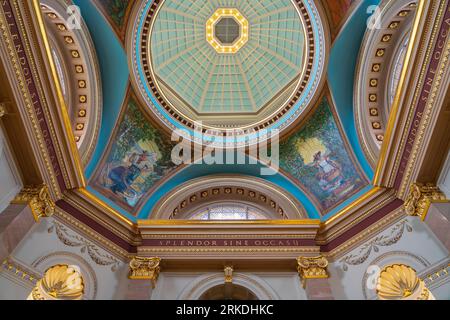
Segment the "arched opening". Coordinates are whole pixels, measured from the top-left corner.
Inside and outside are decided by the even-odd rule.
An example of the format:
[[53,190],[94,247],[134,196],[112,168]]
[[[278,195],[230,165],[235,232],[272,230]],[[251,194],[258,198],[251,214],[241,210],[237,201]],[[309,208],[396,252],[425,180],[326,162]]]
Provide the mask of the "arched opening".
[[206,206],[195,212],[190,218],[192,220],[261,220],[268,219],[268,215],[258,208],[248,205],[241,203],[224,202],[222,203],[218,203],[211,205]]
[[200,296],[199,300],[258,300],[257,296],[253,292],[246,288],[242,286],[230,283],[218,285],[211,288],[206,291]]

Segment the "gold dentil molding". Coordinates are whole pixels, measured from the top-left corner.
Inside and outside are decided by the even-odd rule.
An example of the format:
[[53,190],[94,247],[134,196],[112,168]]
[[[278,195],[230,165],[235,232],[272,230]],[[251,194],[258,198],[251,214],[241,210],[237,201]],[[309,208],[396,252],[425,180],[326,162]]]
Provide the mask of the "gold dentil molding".
[[409,194],[404,204],[406,213],[411,216],[417,216],[424,220],[425,220],[427,214],[431,203],[439,203],[448,202],[445,196],[439,189],[436,185],[428,183],[428,184],[415,183],[411,185]]
[[37,223],[42,217],[49,217],[53,215],[55,211],[55,204],[50,197],[49,191],[47,185],[42,185],[40,186],[30,186],[24,187],[11,203],[14,204],[25,204],[29,206]]
[[328,278],[329,274],[327,269],[328,265],[328,260],[324,256],[320,255],[315,257],[301,257],[303,256],[297,258],[297,270],[299,274],[303,288],[306,288],[306,279],[321,279]]
[[378,279],[376,291],[379,299],[382,300],[435,300],[434,296],[426,287],[423,280],[418,277],[415,270],[407,265],[399,264],[393,264],[385,267],[381,272]]
[[149,258],[145,257],[141,257],[135,256],[137,257],[133,257],[129,264],[130,270],[129,279],[136,280],[150,280],[154,289],[156,286],[156,282],[158,278],[160,270],[160,263],[161,259],[157,257],[153,257]]
[[43,278],[37,282],[36,286],[33,289],[28,298],[28,300],[80,300],[83,298],[84,290],[84,280],[77,266],[60,265],[56,265],[46,270]]

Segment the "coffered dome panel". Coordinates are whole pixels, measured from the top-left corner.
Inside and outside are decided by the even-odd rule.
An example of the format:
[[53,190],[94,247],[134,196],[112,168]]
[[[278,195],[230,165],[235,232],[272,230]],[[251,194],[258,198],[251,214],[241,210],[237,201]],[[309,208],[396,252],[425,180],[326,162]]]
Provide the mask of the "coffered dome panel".
[[187,129],[197,142],[208,138],[195,136],[193,128],[202,124],[203,128],[211,130],[214,138],[226,136],[222,142],[230,143],[238,136],[245,136],[250,142],[259,138],[261,129],[284,129],[293,123],[311,106],[321,82],[325,63],[325,33],[317,7],[313,0],[295,1],[286,0],[238,1],[200,0],[187,4],[173,0],[158,1],[144,1],[141,6],[136,7],[132,16],[134,20],[129,31],[128,48],[131,52],[132,79],[152,116],[171,130],[180,128]]

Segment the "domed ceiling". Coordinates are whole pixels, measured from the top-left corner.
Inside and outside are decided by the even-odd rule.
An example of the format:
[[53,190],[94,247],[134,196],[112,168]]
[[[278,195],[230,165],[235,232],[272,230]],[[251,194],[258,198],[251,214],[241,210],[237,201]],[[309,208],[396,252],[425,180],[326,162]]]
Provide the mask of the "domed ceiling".
[[[353,95],[353,84],[358,52],[365,30],[366,13],[348,17],[349,28],[342,29],[339,36],[335,38],[344,20],[351,10],[359,10],[350,0],[328,6],[312,0],[243,0],[239,1],[225,0],[163,0],[157,1],[97,0],[93,1],[73,0],[80,8],[96,48],[100,68],[104,101],[101,128],[97,145],[90,162],[86,165],[85,174],[89,181],[88,191],[131,220],[152,218],[158,203],[191,181],[224,175],[251,180],[257,178],[288,195],[308,217],[327,219],[373,187],[369,183],[372,172],[357,137],[351,104],[340,98]],[[267,139],[266,129],[280,130],[279,168],[274,175],[262,176],[260,169],[268,166],[259,161],[255,164],[176,164],[170,159],[175,143],[171,139],[171,133],[177,129],[185,130],[195,142],[219,142],[221,146],[235,146],[236,142],[251,143]],[[279,202],[271,204],[270,187],[261,199],[278,209]],[[197,196],[186,198],[188,202],[209,193],[199,188]],[[246,191],[230,185],[242,197],[250,198]],[[199,135],[195,127],[201,124],[204,130]],[[377,0],[362,0],[372,3]],[[207,128],[210,134],[203,134]]]
[[257,132],[262,129],[285,129],[300,118],[313,101],[324,72],[325,49],[324,32],[319,14],[313,1],[267,0],[257,1],[212,1],[202,0],[189,2],[166,0],[161,2],[143,1],[139,8],[132,13],[132,46],[128,48],[130,52],[134,83],[153,116],[165,124],[167,130],[181,128],[191,132],[196,125],[211,130],[211,135],[217,138],[226,135],[224,143],[232,143],[236,136],[246,136],[253,140],[259,137]]
[[[160,10],[154,22],[151,39],[150,54],[154,73],[163,93],[174,105],[178,104],[173,95],[179,95],[197,114],[238,113],[255,113],[262,110],[277,94],[286,90],[294,80],[298,81],[304,67],[305,33],[300,17],[293,4],[288,1],[240,1],[234,4],[234,9],[219,9],[214,12],[215,8],[232,7],[234,1],[199,1],[192,5],[181,4],[176,1],[166,0]],[[240,40],[247,37],[248,41]]]

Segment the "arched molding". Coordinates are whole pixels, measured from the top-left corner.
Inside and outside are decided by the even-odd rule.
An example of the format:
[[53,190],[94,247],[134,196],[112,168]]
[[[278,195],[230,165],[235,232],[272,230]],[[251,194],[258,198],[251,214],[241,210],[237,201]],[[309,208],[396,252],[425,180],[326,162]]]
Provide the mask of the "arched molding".
[[98,283],[95,271],[89,263],[84,259],[82,257],[72,253],[63,251],[56,251],[43,256],[37,259],[33,262],[31,266],[42,274],[49,268],[55,265],[61,264],[74,265],[80,268],[81,273],[83,277],[84,283],[84,300],[95,300],[97,295],[98,287]]
[[221,202],[227,202],[234,201],[241,204],[251,205],[268,214],[268,218],[273,219],[301,219],[308,218],[305,210],[299,201],[279,187],[262,179],[250,176],[234,175],[215,175],[197,178],[186,182],[158,201],[151,216],[152,219],[187,219],[201,208],[209,204],[217,204]]
[[410,0],[387,0],[382,3],[375,13],[378,18],[373,21],[373,27],[368,28],[364,37],[358,59],[357,72],[355,77],[354,106],[355,122],[359,140],[367,158],[372,167],[376,165],[383,140],[391,107],[401,73],[409,41],[409,37],[418,1]]
[[74,135],[83,163],[86,164],[90,159],[96,145],[101,123],[102,111],[102,91],[100,71],[94,44],[90,36],[89,31],[83,20],[80,21],[80,28],[71,29],[70,20],[67,10],[71,3],[65,0],[41,0],[41,6],[53,57],[64,96],[72,126]]
[[[185,287],[180,293],[177,298],[177,300],[198,300],[204,293],[212,288],[224,283],[224,277],[223,273],[218,273],[216,274],[209,274],[200,276]],[[273,288],[262,279],[254,275],[250,275],[238,273],[233,273],[233,284],[235,284],[243,287],[254,293],[258,300],[279,300],[280,298]]]

